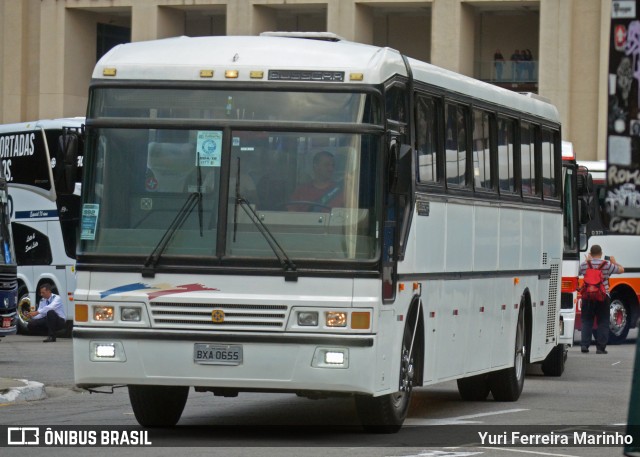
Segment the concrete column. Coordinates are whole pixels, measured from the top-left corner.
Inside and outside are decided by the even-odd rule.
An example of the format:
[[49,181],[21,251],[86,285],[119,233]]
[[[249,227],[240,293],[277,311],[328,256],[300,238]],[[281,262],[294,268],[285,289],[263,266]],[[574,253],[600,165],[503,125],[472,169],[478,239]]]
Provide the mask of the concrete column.
[[611,0],[600,0],[600,18],[599,57],[599,74],[597,111],[598,117],[596,147],[595,155],[585,157],[588,161],[591,157],[595,160],[606,160],[607,136],[608,108],[608,69],[609,51],[611,36]]
[[571,67],[572,56],[571,51],[573,16],[573,0],[541,0],[540,4],[539,87],[539,94],[550,99],[559,110],[564,132],[562,137],[569,138],[566,133],[571,132],[570,113]]
[[137,1],[132,3],[132,25],[131,23],[132,34],[131,38],[132,42],[179,36],[184,35],[184,12],[175,8],[160,6],[154,1]]
[[28,68],[27,63],[27,39],[26,41],[28,23],[27,16],[29,2],[19,2],[4,0],[0,3],[0,46],[2,58],[0,65],[0,80],[2,84],[0,90],[0,122],[5,123],[18,122],[24,117],[26,106],[26,83]]
[[373,31],[374,21],[372,8],[366,5],[366,2],[357,2],[334,0],[327,0],[327,31],[332,32],[348,40],[369,44],[373,44]]
[[64,3],[53,0],[42,0],[39,27],[40,25],[40,39],[39,43],[40,57],[39,61],[40,65],[38,69],[40,74],[39,83],[38,118],[53,118],[63,116],[64,98],[64,85],[65,63],[64,59],[65,33],[65,8]]
[[[432,15],[432,30],[431,41],[432,45],[431,56],[431,63],[438,66],[457,72],[461,70],[460,66],[461,58],[461,21],[462,9],[460,0],[433,0]],[[473,32],[471,32],[471,38],[473,38]]]

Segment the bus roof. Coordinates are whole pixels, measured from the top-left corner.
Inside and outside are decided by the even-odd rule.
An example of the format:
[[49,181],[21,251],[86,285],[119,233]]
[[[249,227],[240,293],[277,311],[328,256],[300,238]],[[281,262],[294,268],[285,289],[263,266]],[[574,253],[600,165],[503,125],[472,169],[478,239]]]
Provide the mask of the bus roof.
[[[157,80],[294,82],[298,80],[309,82],[335,81],[356,84],[380,84],[395,75],[407,76],[407,71],[401,54],[395,50],[342,40],[332,41],[271,35],[259,36],[178,37],[119,45],[112,49],[100,59],[93,72],[93,80]],[[558,110],[551,104],[413,59],[409,59],[414,79],[464,95],[480,99],[547,119],[555,123],[559,122]],[[225,73],[229,70],[237,70],[237,74],[230,76]],[[341,73],[341,77],[334,80],[332,75]],[[301,77],[300,72],[310,72]],[[311,72],[320,77],[310,77]]]
[[80,127],[85,121],[85,117],[70,117],[68,118],[47,119],[17,123],[0,125],[0,134],[5,133],[21,131],[26,131],[40,129],[61,129],[64,127]]

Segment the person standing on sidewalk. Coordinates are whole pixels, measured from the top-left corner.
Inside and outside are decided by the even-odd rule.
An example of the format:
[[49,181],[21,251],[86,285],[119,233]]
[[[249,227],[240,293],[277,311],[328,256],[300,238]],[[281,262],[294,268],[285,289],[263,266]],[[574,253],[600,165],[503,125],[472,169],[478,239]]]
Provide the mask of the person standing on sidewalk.
[[29,332],[41,329],[47,329],[48,337],[43,342],[56,342],[56,331],[63,329],[66,324],[66,317],[63,304],[61,298],[57,295],[52,293],[51,286],[47,284],[42,284],[39,289],[40,295],[42,297],[37,310],[27,313],[31,320],[27,323]]
[[597,350],[597,354],[607,354],[606,345],[608,341],[609,333],[610,302],[609,289],[609,278],[611,274],[615,274],[624,273],[624,267],[616,262],[613,256],[603,259],[601,246],[597,245],[593,245],[587,255],[586,260],[580,264],[579,276],[584,276],[588,269],[600,270],[602,274],[605,293],[602,301],[592,299],[588,300],[582,299],[581,346],[581,352],[588,353],[591,340],[594,318],[597,318],[596,344]]

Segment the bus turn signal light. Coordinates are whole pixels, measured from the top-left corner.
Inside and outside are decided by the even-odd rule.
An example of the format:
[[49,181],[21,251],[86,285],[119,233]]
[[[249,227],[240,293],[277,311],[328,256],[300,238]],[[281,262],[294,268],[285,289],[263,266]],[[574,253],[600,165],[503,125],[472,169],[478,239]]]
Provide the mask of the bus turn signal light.
[[84,304],[75,304],[75,321],[80,322],[88,322],[88,305]]
[[370,312],[353,312],[351,315],[351,329],[370,329]]

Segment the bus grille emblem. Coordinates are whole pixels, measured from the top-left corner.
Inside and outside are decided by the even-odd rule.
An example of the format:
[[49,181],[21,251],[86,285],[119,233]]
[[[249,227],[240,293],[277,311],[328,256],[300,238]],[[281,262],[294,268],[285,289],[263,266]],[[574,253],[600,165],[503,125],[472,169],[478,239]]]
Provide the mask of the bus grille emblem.
[[219,324],[224,322],[225,316],[224,311],[223,311],[219,309],[214,309],[211,315],[213,323]]

